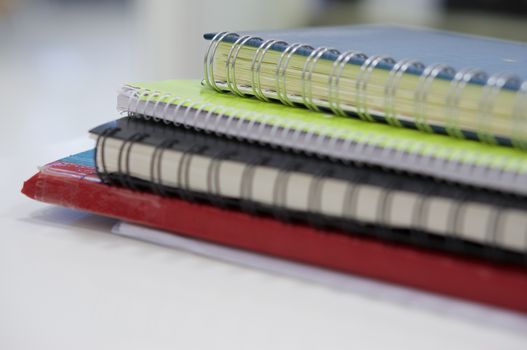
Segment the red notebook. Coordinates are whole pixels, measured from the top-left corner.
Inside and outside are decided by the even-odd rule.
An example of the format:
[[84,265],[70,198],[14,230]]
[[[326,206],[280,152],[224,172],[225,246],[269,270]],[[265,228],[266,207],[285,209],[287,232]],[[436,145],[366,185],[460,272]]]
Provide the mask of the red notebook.
[[328,230],[317,229],[306,225],[286,223],[269,217],[255,216],[241,212],[157,195],[103,184],[97,178],[93,164],[93,151],[87,151],[49,164],[41,168],[39,172],[25,182],[22,191],[28,197],[45,202],[86,211],[218,243],[378,279],[430,291],[520,311],[527,312],[527,268],[504,265],[433,251],[413,248]]

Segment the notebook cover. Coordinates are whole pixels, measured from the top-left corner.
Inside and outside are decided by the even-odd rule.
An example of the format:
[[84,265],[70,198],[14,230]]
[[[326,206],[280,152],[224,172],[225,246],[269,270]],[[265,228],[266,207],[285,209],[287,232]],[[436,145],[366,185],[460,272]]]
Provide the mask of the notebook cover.
[[316,229],[308,226],[285,223],[271,218],[259,217],[206,205],[184,201],[102,184],[97,178],[93,164],[93,151],[86,151],[51,163],[41,168],[39,172],[25,182],[22,191],[28,197],[41,201],[112,217],[201,239],[355,274],[502,307],[527,313],[527,271],[523,268],[488,263],[480,260],[455,257],[448,254],[384,243],[374,240],[339,234],[333,231]]
[[[289,43],[302,43],[316,47],[325,47],[334,48],[342,52],[350,50],[362,51],[368,55],[388,55],[398,59],[412,58],[427,64],[441,63],[459,69],[467,67],[473,67],[485,70],[489,75],[505,72],[514,74],[523,80],[527,80],[527,45],[523,43],[422,28],[394,25],[359,25],[357,26],[319,27],[266,31],[236,32],[242,35],[248,34],[265,39],[276,39],[285,41]],[[337,55],[327,53],[324,58],[335,60]],[[205,39],[210,40],[214,37],[214,33],[204,34]],[[301,49],[296,53],[306,55],[309,51]],[[256,42],[249,41],[246,45],[256,45]]]

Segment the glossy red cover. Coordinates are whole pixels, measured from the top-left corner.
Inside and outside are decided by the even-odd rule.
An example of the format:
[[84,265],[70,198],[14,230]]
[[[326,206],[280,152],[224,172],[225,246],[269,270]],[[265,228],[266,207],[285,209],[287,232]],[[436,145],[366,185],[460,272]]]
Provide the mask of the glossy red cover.
[[132,190],[103,184],[97,178],[93,167],[71,163],[62,160],[46,165],[36,174],[24,183],[22,191],[28,197],[45,202],[86,211],[214,242],[360,275],[501,307],[527,312],[527,269],[520,267],[498,265],[475,259],[460,257],[444,253],[385,243],[375,240],[318,229],[304,225],[286,223],[267,217],[254,216],[245,213]]

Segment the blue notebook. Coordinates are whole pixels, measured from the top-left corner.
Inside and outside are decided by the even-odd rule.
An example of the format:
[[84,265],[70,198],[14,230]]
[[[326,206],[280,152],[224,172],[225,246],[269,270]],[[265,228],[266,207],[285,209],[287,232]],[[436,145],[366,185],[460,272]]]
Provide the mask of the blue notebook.
[[[441,63],[460,69],[467,66],[480,68],[490,74],[505,72],[514,73],[523,80],[527,79],[527,44],[523,43],[421,28],[416,28],[393,25],[363,25],[361,26],[351,26],[295,29],[271,31],[237,32],[241,35],[250,35],[264,39],[279,39],[289,43],[301,43],[309,45],[315,48],[320,47],[334,48],[342,52],[350,50],[358,50],[370,55],[386,54],[397,59],[412,58],[428,64]],[[262,41],[253,38],[245,44],[257,47]],[[282,52],[287,45],[278,45],[272,48]],[[335,60],[337,55],[329,53],[323,57]],[[210,40],[215,36],[212,32],[204,35],[205,39]],[[306,56],[311,50],[304,49],[297,52]],[[224,39],[231,42],[235,41],[235,36],[230,36]]]
[[468,137],[491,143],[499,143],[527,149],[527,44],[434,30],[391,25],[364,25],[356,26],[307,28],[272,31],[208,33],[203,36],[211,42],[205,58],[205,83],[218,91],[230,91],[239,95],[252,95],[264,100],[277,100],[290,105],[304,105],[309,108],[332,111],[337,114],[358,117],[365,120],[386,122],[396,126],[413,127],[428,132],[438,132],[461,138]]

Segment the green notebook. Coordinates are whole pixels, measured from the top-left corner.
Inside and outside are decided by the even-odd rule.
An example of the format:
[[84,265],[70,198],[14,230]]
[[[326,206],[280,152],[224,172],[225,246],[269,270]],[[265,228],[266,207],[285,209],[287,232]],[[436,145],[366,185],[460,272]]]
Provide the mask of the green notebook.
[[388,125],[347,118],[328,113],[306,110],[247,98],[243,99],[230,94],[222,94],[204,86],[198,80],[171,80],[146,83],[131,83],[122,87],[118,96],[118,110],[125,114],[146,118],[162,119],[168,124],[180,125],[250,142],[258,142],[342,161],[383,167],[389,169],[428,176],[448,181],[527,196],[527,153],[518,149],[487,144],[465,139],[457,139],[445,135],[423,133],[417,130],[393,127]]

